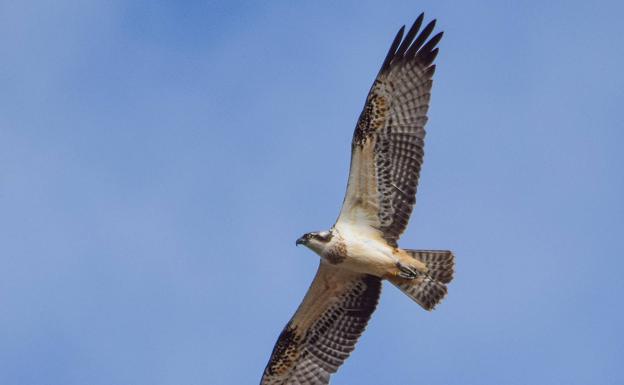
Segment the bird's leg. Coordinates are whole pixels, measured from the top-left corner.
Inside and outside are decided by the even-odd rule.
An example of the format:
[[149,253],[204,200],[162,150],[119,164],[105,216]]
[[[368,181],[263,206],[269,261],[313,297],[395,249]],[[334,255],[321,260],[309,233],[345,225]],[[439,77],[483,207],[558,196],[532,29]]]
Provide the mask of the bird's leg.
[[404,264],[397,260],[396,265],[397,269],[398,269],[395,274],[399,277],[402,278],[411,280],[417,278],[420,274],[418,271]]

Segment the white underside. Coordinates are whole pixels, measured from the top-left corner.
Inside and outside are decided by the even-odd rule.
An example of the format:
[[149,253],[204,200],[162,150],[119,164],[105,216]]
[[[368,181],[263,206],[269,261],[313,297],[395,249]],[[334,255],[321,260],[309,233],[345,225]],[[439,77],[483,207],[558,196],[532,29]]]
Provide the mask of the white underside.
[[396,265],[397,257],[393,255],[394,249],[386,243],[377,230],[373,229],[366,225],[353,225],[342,223],[337,223],[334,230],[339,236],[340,241],[346,245],[347,251],[347,255],[345,259],[339,266],[352,271],[380,276],[384,276],[388,270]]

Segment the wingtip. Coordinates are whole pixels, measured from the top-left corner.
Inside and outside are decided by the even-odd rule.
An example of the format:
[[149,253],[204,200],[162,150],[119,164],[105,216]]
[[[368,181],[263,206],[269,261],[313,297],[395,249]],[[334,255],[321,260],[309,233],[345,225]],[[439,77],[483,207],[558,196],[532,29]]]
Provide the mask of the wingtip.
[[400,42],[404,35],[406,26],[404,25],[402,26],[401,26],[397,33],[395,37],[395,40],[398,40]]
[[419,16],[418,16],[414,22],[414,24],[417,24],[422,25],[423,20],[424,22],[425,13],[423,12],[421,12]]

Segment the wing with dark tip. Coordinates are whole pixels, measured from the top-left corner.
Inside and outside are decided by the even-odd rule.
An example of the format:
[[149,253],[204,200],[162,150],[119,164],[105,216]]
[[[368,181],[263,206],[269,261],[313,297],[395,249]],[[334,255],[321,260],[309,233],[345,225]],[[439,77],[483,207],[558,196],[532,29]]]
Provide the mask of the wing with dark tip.
[[425,127],[435,66],[433,62],[438,52],[436,46],[442,37],[442,32],[430,37],[435,25],[435,19],[420,30],[425,15],[421,14],[403,38],[404,27],[400,29],[394,40],[378,74],[370,90],[353,135],[351,164],[346,195],[336,226],[347,225],[366,225],[378,231],[388,244],[394,246],[407,225],[415,202],[415,196],[424,153]]
[[381,288],[381,280],[377,277],[353,272],[321,263],[314,279],[301,305],[281,333],[274,348],[261,380],[261,385],[320,385],[329,383],[330,375],[336,371],[351,353],[359,337],[363,332],[378,302]]

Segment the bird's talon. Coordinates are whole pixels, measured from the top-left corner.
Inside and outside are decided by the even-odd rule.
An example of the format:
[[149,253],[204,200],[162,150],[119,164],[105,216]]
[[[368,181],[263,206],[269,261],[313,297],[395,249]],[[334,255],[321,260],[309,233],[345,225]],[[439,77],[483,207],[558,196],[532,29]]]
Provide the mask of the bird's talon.
[[418,273],[411,268],[405,265],[400,262],[396,262],[396,268],[397,266],[398,270],[396,273],[397,276],[406,279],[415,279],[418,275]]

